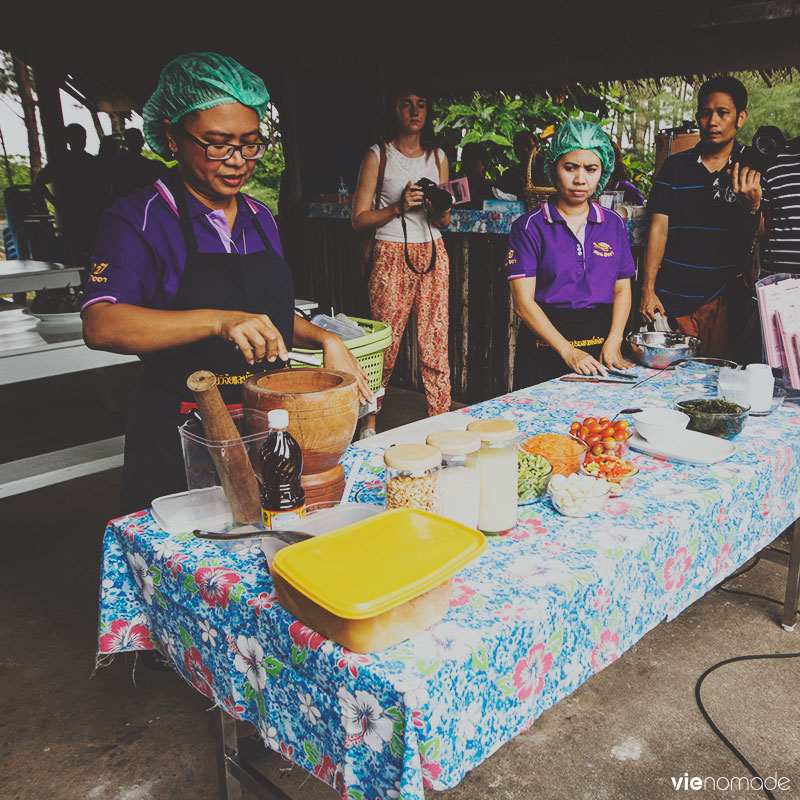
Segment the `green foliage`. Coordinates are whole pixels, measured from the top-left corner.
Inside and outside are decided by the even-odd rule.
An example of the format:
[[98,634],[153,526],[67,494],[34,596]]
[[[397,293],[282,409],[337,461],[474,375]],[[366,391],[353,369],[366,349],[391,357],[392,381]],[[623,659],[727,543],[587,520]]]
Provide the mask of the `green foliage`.
[[[12,175],[14,185],[31,184],[30,171],[28,159],[24,156],[10,155],[8,159]],[[2,161],[2,154],[0,151],[0,193],[10,185],[9,182],[5,165]]]
[[[750,144],[756,129],[762,125],[775,125],[782,130],[788,140],[800,136],[800,80],[780,83],[771,87],[766,86],[761,78],[756,79],[750,74],[737,74],[738,78],[744,82],[748,92],[748,118],[736,138],[743,144]],[[793,72],[793,78],[798,76]]]
[[266,205],[273,214],[277,214],[277,209],[280,178],[285,165],[281,143],[277,141],[274,146],[270,146],[263,157],[258,161],[250,180],[244,188],[245,192]]

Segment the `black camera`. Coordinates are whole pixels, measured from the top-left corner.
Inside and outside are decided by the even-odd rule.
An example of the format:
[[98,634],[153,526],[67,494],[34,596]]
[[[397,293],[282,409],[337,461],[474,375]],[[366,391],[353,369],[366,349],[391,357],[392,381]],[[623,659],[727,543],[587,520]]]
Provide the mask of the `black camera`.
[[760,126],[755,132],[751,146],[743,146],[736,159],[741,167],[751,167],[763,175],[774,162],[778,154],[785,148],[787,141],[781,130],[775,126]]
[[440,214],[450,209],[453,204],[453,196],[448,192],[438,187],[436,183],[427,178],[421,178],[416,181],[416,185],[421,189],[425,198],[429,201],[436,212]]

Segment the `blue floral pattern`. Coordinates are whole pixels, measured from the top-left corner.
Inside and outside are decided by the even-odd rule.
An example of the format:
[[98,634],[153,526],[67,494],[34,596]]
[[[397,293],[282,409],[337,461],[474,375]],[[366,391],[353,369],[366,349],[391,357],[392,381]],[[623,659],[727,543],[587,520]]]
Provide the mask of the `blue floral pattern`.
[[[556,514],[546,499],[522,508],[519,523],[510,534],[492,538],[485,554],[458,574],[449,613],[439,624],[400,644],[374,655],[355,654],[329,641],[284,611],[276,600],[260,549],[247,540],[229,550],[186,534],[167,535],[146,511],[110,522],[104,538],[98,651],[102,654],[157,648],[189,683],[232,715],[255,723],[265,743],[353,800],[423,800],[424,788],[449,789],[508,740],[530,727],[541,713],[617,658],[663,619],[672,619],[771,541],[800,514],[800,406],[788,402],[767,418],[749,418],[732,457],[706,468],[630,453],[641,472],[630,492],[609,502],[603,516],[573,520]],[[669,405],[681,389],[667,373],[635,390],[613,386],[550,382],[462,410],[473,417],[503,416],[518,423],[522,437],[540,432],[564,432],[576,417],[610,415],[624,406]],[[343,460],[348,476],[347,501],[383,501],[382,455],[350,447]]]

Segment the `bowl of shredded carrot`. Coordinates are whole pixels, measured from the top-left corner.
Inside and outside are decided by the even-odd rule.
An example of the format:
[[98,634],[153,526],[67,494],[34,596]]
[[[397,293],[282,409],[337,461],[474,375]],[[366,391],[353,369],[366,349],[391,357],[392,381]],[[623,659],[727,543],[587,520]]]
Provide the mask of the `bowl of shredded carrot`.
[[589,447],[581,440],[571,435],[550,433],[535,434],[523,442],[521,446],[523,450],[534,455],[539,455],[546,459],[553,467],[553,474],[570,475],[579,471]]

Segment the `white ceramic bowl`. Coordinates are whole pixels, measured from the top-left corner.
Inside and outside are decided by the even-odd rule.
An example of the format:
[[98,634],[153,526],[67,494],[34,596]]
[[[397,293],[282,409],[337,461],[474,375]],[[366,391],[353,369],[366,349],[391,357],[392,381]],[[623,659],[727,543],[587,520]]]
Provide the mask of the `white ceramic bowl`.
[[690,419],[688,415],[673,409],[663,408],[647,408],[632,415],[636,430],[643,438],[654,444],[661,444],[668,443],[673,435],[678,432],[686,429]]

